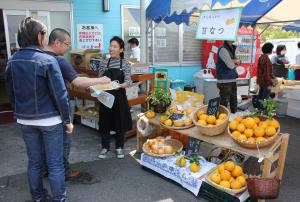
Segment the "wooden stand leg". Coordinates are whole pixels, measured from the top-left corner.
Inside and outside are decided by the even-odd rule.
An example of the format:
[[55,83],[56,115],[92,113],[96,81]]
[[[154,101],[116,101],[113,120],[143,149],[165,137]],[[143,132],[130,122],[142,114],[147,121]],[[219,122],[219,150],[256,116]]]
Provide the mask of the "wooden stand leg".
[[285,165],[286,155],[288,146],[289,138],[289,134],[283,134],[282,141],[281,140],[281,145],[280,149],[279,154],[278,166],[276,172],[276,177],[280,179],[281,181],[282,179],[282,177]]

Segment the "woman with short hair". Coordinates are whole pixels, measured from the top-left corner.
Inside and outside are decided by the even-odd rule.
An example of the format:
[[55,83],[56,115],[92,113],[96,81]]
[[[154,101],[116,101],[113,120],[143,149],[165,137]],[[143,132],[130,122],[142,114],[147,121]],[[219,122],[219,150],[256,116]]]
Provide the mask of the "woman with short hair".
[[289,78],[288,77],[288,70],[289,62],[286,56],[285,55],[287,50],[285,45],[278,45],[276,48],[276,53],[272,56],[271,60],[272,64],[272,70],[274,74],[275,77],[281,77],[285,79]]

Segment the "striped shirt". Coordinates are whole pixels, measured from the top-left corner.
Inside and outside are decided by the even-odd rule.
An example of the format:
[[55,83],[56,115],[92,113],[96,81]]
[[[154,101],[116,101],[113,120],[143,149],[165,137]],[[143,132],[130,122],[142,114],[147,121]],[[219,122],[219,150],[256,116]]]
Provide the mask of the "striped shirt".
[[[124,73],[124,81],[129,87],[132,83],[131,76],[131,65],[127,60],[123,59],[122,60],[122,69]],[[99,61],[99,64],[96,64],[96,66],[99,72],[98,76],[102,76],[107,69],[108,71],[107,65],[109,60],[108,59],[104,59],[106,60]],[[109,68],[115,68],[120,69],[120,58],[116,58],[112,57],[110,61]]]

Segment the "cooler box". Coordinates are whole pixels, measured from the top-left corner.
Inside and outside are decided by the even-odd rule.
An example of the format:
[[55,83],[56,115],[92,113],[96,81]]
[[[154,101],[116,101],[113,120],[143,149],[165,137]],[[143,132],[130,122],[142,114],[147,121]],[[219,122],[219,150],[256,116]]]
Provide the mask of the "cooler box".
[[183,80],[173,80],[175,81],[171,81],[170,86],[171,89],[178,90],[182,90],[180,91],[184,90],[185,81]]

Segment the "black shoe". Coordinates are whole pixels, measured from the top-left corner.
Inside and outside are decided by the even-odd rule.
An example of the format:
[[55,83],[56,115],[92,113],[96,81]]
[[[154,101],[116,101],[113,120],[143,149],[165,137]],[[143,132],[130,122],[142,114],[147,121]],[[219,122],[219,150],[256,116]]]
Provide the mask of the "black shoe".
[[24,202],[52,202],[52,200],[50,196],[49,195],[45,195],[47,196],[43,199],[39,200],[27,200]]

